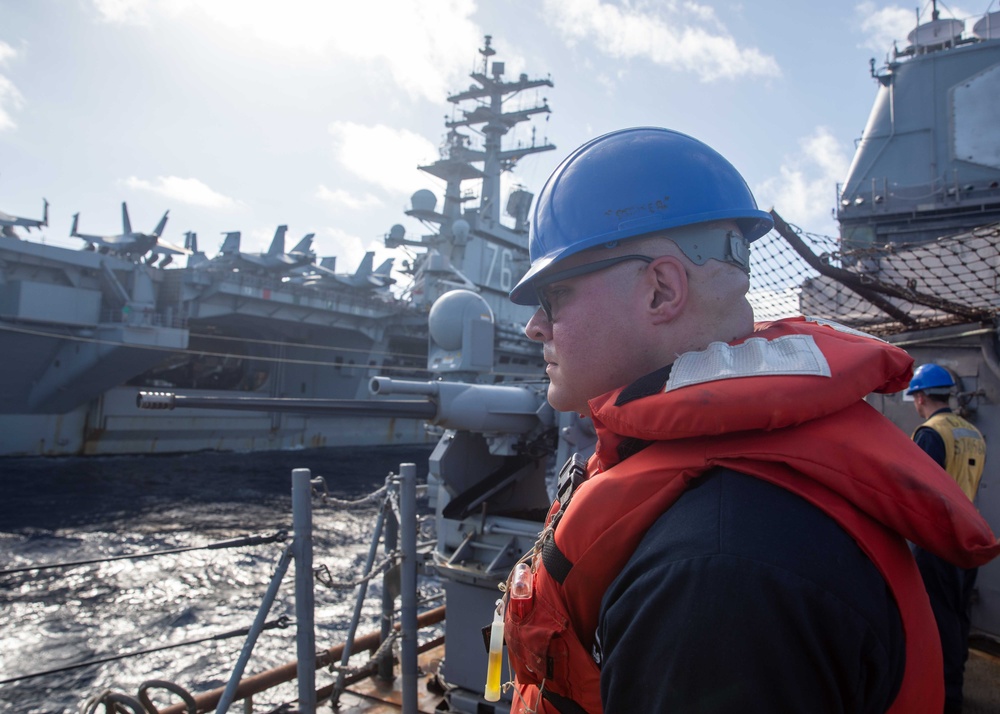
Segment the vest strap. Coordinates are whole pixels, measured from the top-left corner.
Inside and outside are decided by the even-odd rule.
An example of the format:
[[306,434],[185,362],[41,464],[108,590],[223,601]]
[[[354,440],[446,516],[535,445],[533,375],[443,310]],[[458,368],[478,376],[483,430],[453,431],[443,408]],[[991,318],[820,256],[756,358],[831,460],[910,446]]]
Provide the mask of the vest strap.
[[572,569],[573,564],[562,552],[558,547],[555,541],[554,534],[554,530],[549,530],[546,535],[542,545],[542,560],[546,570],[552,578],[562,585]]
[[585,709],[573,700],[543,688],[541,692],[542,697],[553,705],[560,714],[588,714]]

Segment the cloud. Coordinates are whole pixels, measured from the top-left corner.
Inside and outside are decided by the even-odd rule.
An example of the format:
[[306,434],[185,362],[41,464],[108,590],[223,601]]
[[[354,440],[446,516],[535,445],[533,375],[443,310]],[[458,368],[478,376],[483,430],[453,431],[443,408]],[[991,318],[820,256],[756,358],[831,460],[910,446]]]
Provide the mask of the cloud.
[[545,0],[543,13],[568,42],[589,41],[599,51],[616,58],[642,58],[677,71],[690,72],[706,82],[750,76],[777,77],[781,72],[776,60],[754,48],[741,48],[709,7],[688,2],[680,6],[673,0],[657,5],[636,6],[626,5],[621,7],[596,0]]
[[150,14],[156,9],[153,0],[93,0],[95,8],[103,21],[115,24],[125,24],[146,25],[150,24]]
[[18,54],[17,50],[16,50],[4,41],[0,40],[0,64],[7,64],[11,59],[15,58]]
[[329,130],[334,139],[334,155],[337,162],[360,178],[393,193],[410,193],[428,182],[416,167],[436,160],[438,154],[436,146],[425,138],[407,130],[396,130],[381,124],[373,126],[338,121],[331,124]]
[[894,41],[898,41],[901,48],[908,44],[906,38],[916,25],[916,16],[912,8],[892,7],[877,8],[874,2],[862,2],[855,7],[855,13],[859,20],[860,29],[864,37],[861,47],[881,54],[891,51]]
[[20,109],[24,103],[23,97],[15,85],[8,79],[4,76],[0,74],[0,131],[10,130],[15,129],[17,125],[13,118],[12,113]]
[[193,178],[183,178],[172,176],[158,177],[153,181],[149,181],[132,176],[125,180],[125,184],[131,189],[153,193],[188,204],[213,208],[232,208],[242,205],[239,201],[216,192],[200,180]]
[[799,140],[800,153],[785,157],[779,171],[779,176],[769,178],[756,187],[754,192],[759,204],[765,210],[772,207],[788,221],[801,227],[806,231],[829,235],[837,233],[831,211],[835,206],[835,185],[846,177],[851,155],[834,137],[829,128],[820,126],[812,134]]
[[[362,239],[339,228],[326,227],[318,231],[313,243],[313,249],[319,258],[333,256],[337,257],[335,270],[342,273],[355,271],[364,257],[366,250],[365,243]],[[366,248],[371,251],[374,248]]]
[[482,33],[471,18],[476,9],[474,0],[385,0],[363,3],[332,2],[328,0],[213,0],[174,0],[170,2],[149,0],[93,0],[95,8],[104,21],[123,24],[149,24],[153,15],[197,25],[220,44],[244,46],[247,52],[259,52],[263,46],[285,51],[290,60],[306,58],[310,61],[336,61],[330,55],[344,56],[387,71],[401,90],[411,96],[438,101],[459,76],[457,69],[467,67],[470,56],[481,41]]
[[[15,85],[5,75],[0,75],[0,131],[11,130],[15,129],[17,125],[13,118],[13,112],[20,110],[24,105],[24,98]],[[4,65],[17,56],[18,52],[7,43],[0,41],[0,65]]]
[[348,192],[342,189],[337,189],[331,190],[324,185],[320,185],[316,193],[316,197],[335,206],[339,206],[354,210],[368,209],[382,205],[382,201],[370,193],[365,193],[360,196]]

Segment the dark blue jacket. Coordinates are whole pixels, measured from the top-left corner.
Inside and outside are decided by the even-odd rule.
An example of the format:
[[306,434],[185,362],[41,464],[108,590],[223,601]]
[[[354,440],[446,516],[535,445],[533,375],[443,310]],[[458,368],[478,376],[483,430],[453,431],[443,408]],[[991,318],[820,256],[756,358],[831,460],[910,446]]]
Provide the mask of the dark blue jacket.
[[905,644],[899,612],[882,576],[856,544],[831,518],[799,497],[776,486],[729,470],[710,471],[656,522],[605,595],[598,628],[598,656],[602,658],[601,691],[607,714],[639,712],[728,713],[883,713],[891,704],[903,678]]

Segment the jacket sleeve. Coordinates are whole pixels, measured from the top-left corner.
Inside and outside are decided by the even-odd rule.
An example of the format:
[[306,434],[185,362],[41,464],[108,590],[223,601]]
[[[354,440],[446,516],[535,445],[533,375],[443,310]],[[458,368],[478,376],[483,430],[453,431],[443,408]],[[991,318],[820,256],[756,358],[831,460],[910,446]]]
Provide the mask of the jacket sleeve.
[[943,468],[945,467],[947,455],[942,437],[938,432],[929,427],[920,427],[915,432],[913,438],[914,442]]
[[899,687],[903,664],[902,625],[882,577],[849,537],[821,511],[781,489],[732,472],[713,475],[682,497],[651,529],[605,596],[597,633],[602,695],[607,713],[671,711],[720,714],[742,712],[885,712]]

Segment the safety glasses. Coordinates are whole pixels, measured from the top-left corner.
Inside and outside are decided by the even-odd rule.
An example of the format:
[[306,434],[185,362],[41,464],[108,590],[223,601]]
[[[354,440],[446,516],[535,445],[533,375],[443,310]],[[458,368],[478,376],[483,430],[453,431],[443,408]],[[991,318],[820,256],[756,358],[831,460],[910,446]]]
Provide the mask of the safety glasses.
[[549,322],[553,322],[552,308],[551,303],[546,292],[546,288],[555,283],[601,271],[627,261],[640,260],[647,264],[653,262],[654,258],[647,256],[635,254],[630,254],[584,264],[545,275],[543,281],[536,283],[535,290],[538,301]]

